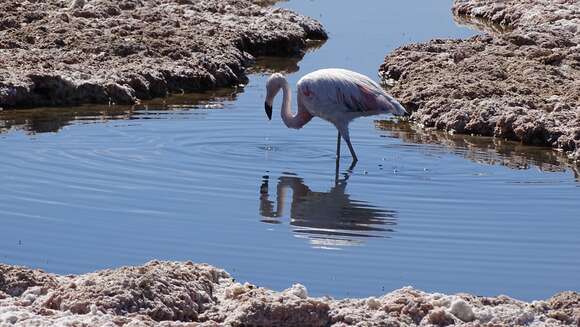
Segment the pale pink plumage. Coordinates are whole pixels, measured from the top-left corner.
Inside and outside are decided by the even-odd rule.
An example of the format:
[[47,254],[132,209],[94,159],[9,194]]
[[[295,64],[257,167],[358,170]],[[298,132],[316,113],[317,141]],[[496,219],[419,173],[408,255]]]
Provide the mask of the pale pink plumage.
[[344,69],[321,69],[308,74],[300,79],[297,84],[297,93],[298,109],[295,115],[291,112],[291,104],[290,87],[283,75],[277,73],[272,75],[267,83],[266,110],[270,118],[273,99],[281,88],[284,96],[281,114],[284,122],[289,128],[300,128],[310,121],[314,115],[334,124],[339,132],[337,148],[337,157],[340,153],[340,136],[346,141],[355,162],[357,158],[349,136],[348,124],[357,117],[389,113],[396,115],[403,115],[407,114],[406,110],[395,100],[390,96],[376,83],[364,75]]

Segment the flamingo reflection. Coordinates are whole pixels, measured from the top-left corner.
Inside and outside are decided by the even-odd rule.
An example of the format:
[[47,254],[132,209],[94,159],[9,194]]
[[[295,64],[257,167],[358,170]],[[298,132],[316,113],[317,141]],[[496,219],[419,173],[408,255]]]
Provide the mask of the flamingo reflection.
[[382,209],[363,201],[354,200],[345,192],[349,175],[345,174],[343,178],[336,181],[334,186],[327,192],[314,192],[305,184],[303,179],[293,174],[287,173],[278,178],[276,190],[276,203],[270,200],[269,187],[270,177],[264,175],[260,190],[260,213],[265,223],[279,224],[284,216],[289,191],[293,192],[290,201],[290,225],[294,226],[294,232],[299,237],[308,239],[314,247],[333,248],[362,244],[364,239],[375,237],[388,237],[388,233],[394,231],[393,227],[396,223],[396,211]]

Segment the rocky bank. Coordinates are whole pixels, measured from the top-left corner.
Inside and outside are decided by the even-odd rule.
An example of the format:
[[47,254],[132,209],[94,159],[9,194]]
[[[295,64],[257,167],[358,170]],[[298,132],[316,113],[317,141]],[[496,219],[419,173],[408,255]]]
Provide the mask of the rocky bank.
[[286,10],[267,7],[273,1],[257,0],[78,0],[2,0],[0,4],[0,108],[72,105],[86,103],[102,103],[133,104],[140,100],[166,96],[170,93],[205,90],[247,82],[245,68],[252,63],[255,55],[297,55],[306,47],[308,40],[326,40],[326,33],[317,21]]
[[464,40],[434,40],[427,43],[406,45],[389,54],[380,68],[380,73],[384,82],[392,87],[389,91],[413,112],[411,119],[423,126],[467,134],[477,134],[521,141],[527,144],[552,146],[567,152],[573,158],[580,159],[580,3],[576,0],[514,0],[502,1],[480,0],[455,0],[452,10],[458,22],[484,30],[483,34]]
[[328,297],[320,298],[309,297],[306,287],[296,284],[280,293],[247,283],[239,285],[226,271],[204,264],[194,264],[190,262],[168,262],[152,261],[142,266],[121,268],[80,275],[61,276],[15,266],[0,264],[0,326],[51,326],[56,325],[79,326],[448,326],[580,326],[580,294],[573,292],[562,292],[549,299],[527,303],[504,296],[483,297],[466,294],[449,295],[423,292],[409,287],[403,288],[376,298],[334,300]]

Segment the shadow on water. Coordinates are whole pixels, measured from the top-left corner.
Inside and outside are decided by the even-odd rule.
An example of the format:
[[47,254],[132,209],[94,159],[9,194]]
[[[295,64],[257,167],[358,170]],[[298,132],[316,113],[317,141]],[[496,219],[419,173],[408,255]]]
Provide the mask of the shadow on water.
[[6,133],[11,131],[20,130],[29,134],[57,132],[63,127],[73,124],[81,124],[105,122],[113,120],[158,119],[170,117],[166,115],[177,115],[181,112],[197,109],[221,109],[224,101],[235,101],[238,95],[243,91],[243,87],[227,88],[199,93],[173,95],[166,98],[150,100],[134,106],[108,105],[87,105],[74,107],[56,108],[41,108],[0,111],[0,133]]
[[[300,68],[299,63],[303,58],[303,56],[283,57],[263,56],[257,58],[254,66],[248,67],[248,73],[265,74],[279,73],[288,74],[298,72]],[[323,46],[326,41],[312,40],[308,40],[308,52],[316,51]]]
[[564,154],[550,148],[523,145],[517,142],[494,138],[449,133],[422,128],[404,121],[376,120],[375,125],[379,130],[388,131],[387,137],[393,137],[410,144],[434,145],[439,147],[438,152],[442,149],[446,151],[477,163],[489,165],[499,165],[514,169],[529,169],[535,167],[545,172],[564,172],[570,170],[573,174],[576,181],[580,181],[580,168],[576,165]]
[[294,227],[293,231],[299,238],[307,238],[314,247],[327,248],[338,248],[346,246],[361,245],[366,238],[380,238],[389,237],[388,233],[394,232],[397,213],[392,210],[381,209],[366,202],[352,199],[346,191],[347,182],[351,172],[349,169],[341,178],[335,180],[335,184],[328,192],[320,192],[311,190],[304,180],[292,173],[286,173],[278,178],[276,189],[276,202],[270,200],[270,176],[263,176],[260,188],[260,214],[264,223],[275,224],[281,224],[285,214],[285,207],[288,201],[288,192],[292,191],[289,216],[290,224]]

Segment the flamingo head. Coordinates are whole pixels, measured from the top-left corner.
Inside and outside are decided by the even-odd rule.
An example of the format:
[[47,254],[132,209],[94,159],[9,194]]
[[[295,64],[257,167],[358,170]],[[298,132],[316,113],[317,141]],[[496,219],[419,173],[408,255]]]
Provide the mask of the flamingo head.
[[279,73],[275,73],[271,75],[266,84],[266,91],[267,91],[265,103],[265,111],[267,116],[270,121],[272,117],[272,110],[273,102],[275,97],[286,81],[285,76]]
[[267,116],[270,121],[272,117],[272,109],[273,111],[272,105],[267,102],[265,102],[265,111]]

